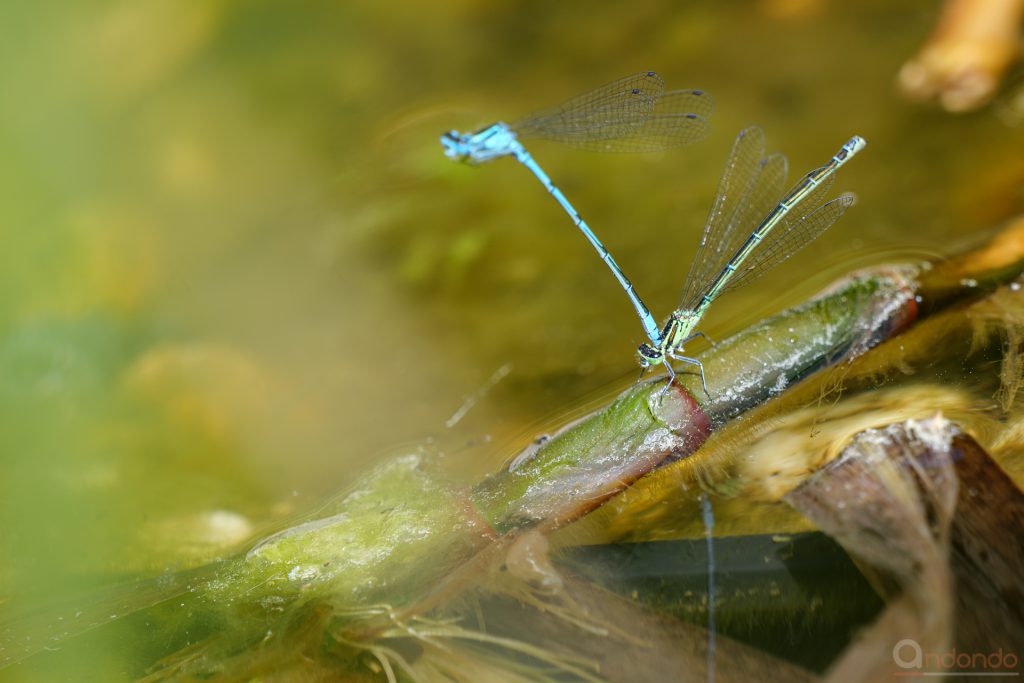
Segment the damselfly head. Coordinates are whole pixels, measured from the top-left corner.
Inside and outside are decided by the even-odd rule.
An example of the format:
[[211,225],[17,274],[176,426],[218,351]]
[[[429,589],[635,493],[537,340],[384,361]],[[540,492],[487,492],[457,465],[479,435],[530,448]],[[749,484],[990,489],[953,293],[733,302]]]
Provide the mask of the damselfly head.
[[664,361],[664,357],[661,351],[648,343],[644,343],[639,346],[637,351],[638,361],[641,367],[645,368],[662,363]]
[[440,137],[440,141],[444,150],[445,156],[454,161],[465,161],[469,156],[470,152],[465,142],[464,137],[457,131],[452,130],[445,133]]

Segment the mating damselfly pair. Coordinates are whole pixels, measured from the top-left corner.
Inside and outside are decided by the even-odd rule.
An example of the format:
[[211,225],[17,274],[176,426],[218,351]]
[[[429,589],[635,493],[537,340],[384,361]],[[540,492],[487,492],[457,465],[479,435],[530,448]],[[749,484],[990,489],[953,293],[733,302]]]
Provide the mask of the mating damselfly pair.
[[704,137],[708,129],[707,119],[714,106],[703,90],[664,91],[664,81],[654,72],[644,72],[620,80],[509,125],[499,121],[471,134],[449,131],[440,138],[448,158],[477,164],[512,155],[535,175],[588,239],[625,291],[640,318],[648,340],[637,349],[642,368],[663,364],[673,380],[675,376],[672,359],[697,366],[705,393],[710,396],[700,360],[682,354],[686,344],[702,334],[695,329],[717,297],[749,283],[800,250],[833,224],[855,200],[851,193],[828,201],[823,201],[835,179],[835,171],[867,144],[861,137],[853,136],[825,165],[808,173],[784,195],[788,163],[782,154],[765,155],[764,133],[756,126],[742,130],[733,145],[678,306],[660,327],[628,278],[584,220],[527,151],[520,140],[532,138],[552,140],[579,148],[603,151],[657,151],[688,144]]

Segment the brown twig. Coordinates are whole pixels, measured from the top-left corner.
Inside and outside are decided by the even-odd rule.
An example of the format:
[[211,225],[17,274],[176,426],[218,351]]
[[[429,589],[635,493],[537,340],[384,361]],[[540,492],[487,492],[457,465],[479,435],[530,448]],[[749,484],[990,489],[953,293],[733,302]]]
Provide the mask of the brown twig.
[[947,0],[939,21],[930,37],[918,53],[903,66],[899,74],[899,83],[905,95],[918,100],[937,100],[946,110],[956,112],[976,109],[987,103],[993,96],[1007,68],[1019,53],[1019,36],[1024,0]]

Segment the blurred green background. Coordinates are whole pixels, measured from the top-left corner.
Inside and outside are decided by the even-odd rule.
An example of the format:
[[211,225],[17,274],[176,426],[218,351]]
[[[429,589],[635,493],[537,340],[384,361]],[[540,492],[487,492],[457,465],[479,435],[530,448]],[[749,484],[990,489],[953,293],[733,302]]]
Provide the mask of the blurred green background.
[[[492,469],[561,413],[636,378],[633,352],[643,333],[621,290],[559,208],[527,172],[509,159],[478,169],[452,164],[441,153],[438,134],[520,116],[638,70],[657,69],[671,88],[702,87],[717,100],[711,136],[695,146],[659,155],[595,155],[537,142],[530,150],[602,237],[658,316],[674,306],[729,147],[741,127],[761,124],[773,149],[788,154],[792,179],[826,161],[854,132],[868,138],[869,148],[841,172],[837,187],[857,192],[860,201],[828,234],[750,291],[729,296],[708,319],[705,332],[719,338],[810,294],[851,268],[945,253],[1024,208],[1024,133],[987,111],[957,116],[903,101],[895,88],[895,73],[928,35],[940,8],[923,0],[772,0],[621,3],[455,0],[426,3],[125,0],[95,3],[6,3],[0,11],[0,429],[0,594],[32,603],[132,574],[200,564],[344,487],[376,460],[413,447],[439,451],[468,479]],[[475,403],[460,421],[451,419],[468,398]]]

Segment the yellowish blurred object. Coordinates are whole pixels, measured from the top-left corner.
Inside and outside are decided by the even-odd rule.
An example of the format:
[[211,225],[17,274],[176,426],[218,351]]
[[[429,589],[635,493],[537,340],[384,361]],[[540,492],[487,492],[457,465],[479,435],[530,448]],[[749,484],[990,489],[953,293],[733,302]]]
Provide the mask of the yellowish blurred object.
[[984,105],[993,97],[1008,66],[1019,54],[1019,36],[1024,0],[948,0],[938,24],[930,38],[917,54],[903,66],[899,74],[899,84],[905,94],[916,100],[937,100],[947,111],[956,112],[976,109]]
[[106,90],[116,95],[128,95],[161,80],[200,50],[210,39],[219,23],[221,12],[220,2],[176,2],[172,0],[143,0],[118,2],[94,24],[89,24],[84,39],[93,62],[94,74]]
[[213,561],[222,555],[235,549],[255,532],[253,525],[247,517],[234,511],[219,509],[213,509],[200,512],[144,521],[140,529],[138,541],[146,547],[149,555],[154,555],[160,560],[169,558],[178,563],[200,564]]
[[[83,207],[72,213],[69,220],[83,246],[85,288],[77,277],[71,286],[72,308],[92,309],[98,306],[122,312],[134,312],[144,307],[150,294],[163,277],[162,239],[158,229],[144,213],[129,206],[99,203]],[[76,275],[81,271],[74,269]]]
[[156,175],[164,192],[173,197],[189,200],[202,200],[217,192],[219,183],[216,154],[198,135],[168,133],[159,143],[155,156]]
[[172,420],[184,428],[198,429],[217,438],[234,440],[262,425],[273,424],[275,416],[274,397],[288,394],[268,367],[240,350],[219,344],[195,343],[163,345],[149,351],[128,371],[125,384],[132,393],[161,406]]

